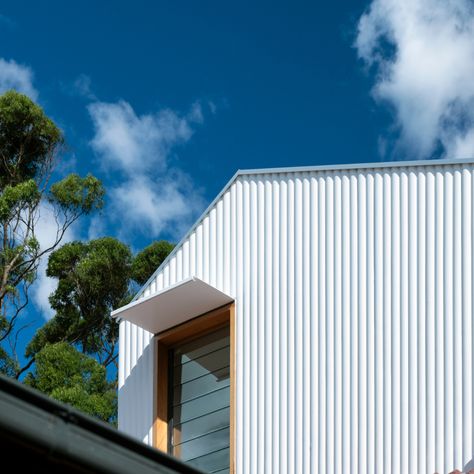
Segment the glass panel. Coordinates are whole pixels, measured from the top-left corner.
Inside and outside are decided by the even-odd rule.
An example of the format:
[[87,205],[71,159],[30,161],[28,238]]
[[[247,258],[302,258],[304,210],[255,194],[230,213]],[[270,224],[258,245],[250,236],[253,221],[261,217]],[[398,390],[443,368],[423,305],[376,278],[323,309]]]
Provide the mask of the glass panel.
[[219,330],[202,338],[199,338],[182,345],[175,349],[174,354],[174,365],[180,365],[199,357],[207,353],[228,345],[230,344],[229,326]]
[[182,384],[199,377],[218,370],[229,365],[229,346],[223,348],[219,349],[188,362],[183,365],[175,367],[174,372],[174,385]]
[[[174,423],[175,428],[173,432],[174,434],[173,444],[182,443],[194,438],[229,426],[230,414],[230,408],[228,407],[199,417],[187,422],[179,424]],[[175,420],[179,418],[179,407],[174,410]]]
[[[230,394],[230,387],[228,386],[223,388],[182,404],[178,405],[173,408],[175,415],[173,417],[181,422],[186,422],[187,420],[201,416],[209,412],[210,406],[217,410],[229,406]],[[176,412],[179,408],[180,413]]]
[[229,468],[230,451],[228,447],[217,452],[212,453],[192,460],[186,461],[191,465],[199,469],[204,470],[208,472],[218,471],[224,469]]
[[230,361],[229,328],[227,327],[214,332],[172,349],[170,356],[170,424],[170,453],[208,472],[220,471],[229,469],[230,418]]
[[[181,444],[174,447],[174,452],[179,454],[179,457],[184,461],[191,460],[220,450],[229,446],[230,432],[228,427],[218,431],[206,435]],[[230,460],[227,460],[227,464],[220,466],[216,466],[222,468],[227,466]],[[206,469],[211,470],[208,466]]]
[[175,405],[224,387],[229,386],[230,382],[229,378],[230,372],[228,366],[212,374],[207,375],[186,383],[180,386],[176,386],[174,389],[173,404]]

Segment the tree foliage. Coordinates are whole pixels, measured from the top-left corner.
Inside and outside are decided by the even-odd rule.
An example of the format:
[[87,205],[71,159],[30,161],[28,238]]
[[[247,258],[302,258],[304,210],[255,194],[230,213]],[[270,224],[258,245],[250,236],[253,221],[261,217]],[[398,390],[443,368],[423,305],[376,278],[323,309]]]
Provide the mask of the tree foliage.
[[34,103],[26,96],[13,91],[8,91],[0,97],[0,190],[9,185],[14,186],[28,180],[46,176],[49,172],[57,149],[65,142],[62,133],[52,120],[47,117],[39,106]]
[[[26,356],[36,363],[34,371],[27,376],[27,383],[59,400],[70,404],[86,412],[105,420],[114,419],[117,406],[101,384],[88,384],[90,370],[84,368],[100,366],[105,371],[110,364],[117,364],[118,323],[110,315],[111,310],[128,303],[131,299],[134,277],[133,269],[139,269],[139,282],[147,280],[156,268],[167,256],[173,245],[164,241],[154,243],[133,257],[128,246],[111,237],[105,237],[85,243],[77,241],[65,244],[50,254],[46,275],[57,279],[57,289],[50,295],[50,303],[56,314],[36,332],[26,349]],[[116,380],[106,387],[116,386]],[[4,370],[12,370],[7,365]]]
[[[62,132],[37,104],[24,95],[11,91],[0,96],[0,372],[15,377],[32,368],[25,378],[25,382],[60,401],[68,403],[87,413],[106,421],[113,421],[116,415],[116,381],[107,381],[107,367],[117,361],[118,323],[110,317],[110,311],[129,302],[137,284],[142,285],[172,250],[173,245],[165,241],[155,242],[133,257],[128,246],[113,238],[107,237],[86,242],[77,241],[59,246],[68,228],[80,217],[102,208],[104,203],[104,190],[100,181],[93,176],[82,177],[73,173],[56,182],[51,182],[56,163],[64,147],[64,138]],[[55,313],[54,317],[40,328],[27,346],[25,355],[29,361],[23,368],[19,366],[16,355],[17,323],[18,317],[27,304],[30,285],[34,283],[41,258],[49,254],[47,275],[57,280],[57,289],[50,295],[50,303]],[[42,248],[37,233],[37,224],[45,208],[56,225],[56,236],[46,248]]]
[[[23,95],[14,91],[10,91],[0,96],[0,345],[0,372],[15,372],[17,377],[22,371],[16,362],[15,345],[15,327],[20,313],[27,306],[29,288],[36,278],[36,274],[41,258],[59,245],[67,229],[82,215],[90,213],[103,207],[104,191],[100,181],[90,175],[82,178],[74,173],[50,185],[50,180],[64,143],[64,138],[61,131],[39,106]],[[37,223],[47,205],[56,223],[56,236],[47,248],[41,248],[37,233]]]
[[50,303],[55,313],[54,317],[40,328],[27,346],[26,356],[32,358],[48,344],[66,342],[75,346],[82,352],[94,356],[104,367],[117,362],[118,323],[110,317],[110,311],[126,304],[131,300],[134,286],[133,281],[140,283],[145,282],[166,257],[174,246],[166,241],[155,242],[133,257],[128,246],[110,236],[86,242],[75,241],[64,245],[50,254],[46,275],[57,279],[57,289],[50,295]]
[[116,415],[116,393],[114,384],[107,381],[105,368],[92,358],[81,353],[72,346],[66,343],[57,343],[45,346],[36,356],[36,362],[34,370],[26,377],[25,383],[39,390],[57,400],[71,405],[84,412],[105,421],[113,422]]
[[132,265],[132,278],[140,285],[144,285],[148,279],[167,257],[174,247],[174,244],[163,240],[159,241],[156,241],[151,244],[138,253],[134,259]]
[[68,243],[50,254],[46,275],[56,278],[58,282],[57,289],[50,295],[50,303],[55,312],[55,316],[39,329],[27,348],[26,355],[31,358],[46,345],[63,341],[77,346],[82,352],[95,355],[100,363],[106,366],[115,361],[117,356],[115,349],[118,337],[118,325],[110,316],[111,310],[127,303],[132,298],[129,290],[132,256],[129,247],[110,236],[85,243],[76,241]]

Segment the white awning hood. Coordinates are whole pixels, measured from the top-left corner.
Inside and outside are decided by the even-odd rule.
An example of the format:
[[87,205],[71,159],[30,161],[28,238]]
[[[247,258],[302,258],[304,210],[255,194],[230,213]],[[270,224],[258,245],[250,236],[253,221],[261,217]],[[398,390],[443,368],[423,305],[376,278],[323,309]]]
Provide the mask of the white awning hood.
[[231,297],[212,286],[195,277],[191,277],[152,295],[132,302],[127,305],[112,311],[111,316],[129,321],[150,332],[156,334],[212,310],[235,301]]

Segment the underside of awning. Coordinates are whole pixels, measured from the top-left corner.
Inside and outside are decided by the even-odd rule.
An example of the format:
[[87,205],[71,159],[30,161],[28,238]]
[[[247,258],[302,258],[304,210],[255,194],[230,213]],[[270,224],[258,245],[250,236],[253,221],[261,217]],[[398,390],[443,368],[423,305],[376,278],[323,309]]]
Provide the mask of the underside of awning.
[[233,298],[210,285],[195,277],[191,277],[151,296],[137,300],[112,312],[112,317],[127,320],[152,333],[156,334],[212,310],[233,302]]

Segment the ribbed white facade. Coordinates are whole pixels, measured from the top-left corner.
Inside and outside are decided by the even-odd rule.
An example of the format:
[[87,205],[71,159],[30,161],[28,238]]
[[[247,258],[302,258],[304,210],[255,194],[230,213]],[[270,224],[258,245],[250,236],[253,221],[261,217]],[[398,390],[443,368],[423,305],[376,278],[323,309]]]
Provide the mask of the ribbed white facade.
[[[470,464],[474,454],[473,411],[473,292],[474,173],[472,162],[434,163],[329,170],[311,169],[272,172],[238,173],[148,284],[143,293],[145,297],[193,275],[236,299],[236,467],[238,473],[443,473]],[[153,358],[150,334],[128,322],[120,323],[119,428],[151,444],[153,401]]]

